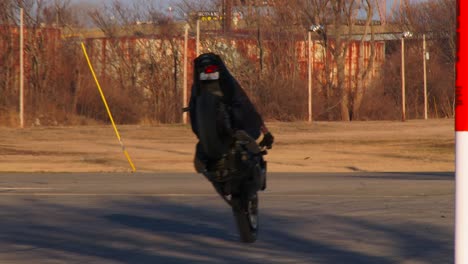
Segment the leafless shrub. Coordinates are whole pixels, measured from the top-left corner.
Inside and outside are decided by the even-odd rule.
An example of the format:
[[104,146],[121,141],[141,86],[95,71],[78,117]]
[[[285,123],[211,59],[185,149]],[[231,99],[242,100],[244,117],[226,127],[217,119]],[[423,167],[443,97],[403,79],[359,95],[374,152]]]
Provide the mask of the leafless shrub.
[[[304,120],[307,114],[307,73],[306,48],[307,32],[312,24],[327,24],[321,35],[313,35],[316,46],[317,59],[313,74],[313,106],[314,120],[342,120],[401,119],[401,52],[398,40],[386,42],[387,51],[384,64],[376,61],[374,41],[370,40],[371,56],[358,58],[359,69],[351,75],[345,71],[349,48],[363,48],[364,36],[373,37],[374,1],[340,0],[277,0],[273,6],[263,7],[252,4],[235,9],[243,12],[242,30],[222,31],[223,21],[202,23],[201,44],[202,52],[212,51],[221,55],[232,72],[265,117],[270,120]],[[87,38],[86,42],[95,69],[116,121],[120,123],[172,123],[181,121],[183,81],[183,27],[174,21],[173,15],[185,19],[191,28],[189,60],[194,58],[194,47],[195,12],[199,10],[224,10],[223,1],[181,1],[171,16],[153,1],[143,0],[129,5],[116,0],[103,8],[96,5],[93,11],[88,13],[106,37]],[[3,11],[0,15],[0,63],[3,67],[0,73],[0,112],[3,123],[17,122],[19,76],[18,57],[18,9],[20,2],[25,11],[25,62],[26,68],[25,89],[26,123],[57,124],[81,123],[93,119],[108,123],[107,114],[80,47],[81,38],[71,38],[76,28],[90,25],[82,15],[86,7],[68,0],[21,1],[5,0],[0,2],[0,7]],[[454,112],[455,50],[455,0],[435,0],[416,3],[405,7],[404,13],[397,15],[400,30],[413,30],[415,38],[406,40],[406,100],[407,118],[423,118],[422,34],[426,34],[430,58],[427,62],[428,77],[427,82],[429,117],[452,117]],[[364,26],[356,27],[357,13],[365,16]],[[362,33],[363,39],[349,39],[354,30]],[[384,73],[376,80],[372,80],[374,71]],[[60,39],[60,32],[66,32],[67,39]]]

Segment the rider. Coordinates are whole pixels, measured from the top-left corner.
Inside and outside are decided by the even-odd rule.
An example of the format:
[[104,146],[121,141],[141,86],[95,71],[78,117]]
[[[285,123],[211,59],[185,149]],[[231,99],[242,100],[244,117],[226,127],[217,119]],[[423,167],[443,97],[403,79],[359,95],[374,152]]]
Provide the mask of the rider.
[[[274,141],[273,136],[264,123],[262,118],[244,91],[236,80],[230,73],[226,66],[219,55],[212,53],[206,53],[201,55],[194,60],[194,76],[189,106],[190,112],[190,119],[193,132],[198,136],[198,125],[195,112],[197,101],[197,95],[200,89],[210,84],[213,80],[217,80],[223,95],[223,101],[227,106],[232,117],[230,121],[233,130],[243,130],[251,137],[257,140],[263,133],[263,137],[259,145],[270,149]],[[195,163],[195,168],[198,173],[203,173],[208,169],[207,165],[211,162],[204,152],[199,141],[196,147],[194,163]]]

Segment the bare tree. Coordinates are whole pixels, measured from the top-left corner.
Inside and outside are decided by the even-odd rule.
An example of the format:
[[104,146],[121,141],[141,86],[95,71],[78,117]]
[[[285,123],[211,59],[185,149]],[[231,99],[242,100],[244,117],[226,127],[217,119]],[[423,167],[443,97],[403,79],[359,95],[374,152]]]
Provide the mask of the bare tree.
[[412,28],[417,33],[419,37],[424,33],[428,39],[428,47],[431,51],[432,57],[446,68],[446,72],[442,74],[439,78],[446,81],[449,87],[449,92],[443,88],[436,88],[429,91],[438,95],[439,106],[442,112],[448,112],[447,116],[454,116],[455,98],[455,79],[456,41],[456,20],[457,16],[456,11],[456,0],[435,0],[420,3],[416,3],[407,7],[406,12],[408,23],[408,27]]
[[[359,43],[360,55],[358,62],[358,67],[359,71],[354,81],[354,87],[351,87],[350,92],[350,98],[351,106],[349,110],[350,112],[350,119],[359,119],[359,114],[361,105],[366,91],[369,87],[370,81],[375,65],[376,50],[375,45],[375,32],[374,27],[372,22],[374,14],[374,8],[375,8],[370,0],[363,0],[362,3],[362,7],[365,11],[366,15],[364,29]],[[367,65],[364,63],[363,48],[365,43],[365,39],[369,37],[370,32],[370,54]],[[354,23],[351,20],[350,23]]]
[[[399,31],[413,31],[413,37],[405,40],[406,90],[406,99],[407,118],[420,118],[424,116],[423,77],[423,33],[427,42],[427,50],[430,54],[430,58],[427,62],[427,93],[429,117],[453,117],[454,113],[455,91],[455,63],[456,41],[456,0],[432,0],[415,2],[404,6],[393,21],[388,21]],[[379,102],[384,102],[390,107],[377,109],[377,105],[371,107],[372,101],[366,102],[366,113],[367,117],[378,119],[383,118],[397,118],[401,104],[401,52],[399,34],[396,41],[387,41],[385,63],[382,67],[382,71],[386,73],[375,85],[375,89],[372,93],[373,98],[378,98]]]
[[0,62],[4,67],[0,74],[0,91],[2,95],[0,101],[0,112],[18,112],[19,68],[17,61],[19,57],[19,9],[22,8],[24,12],[24,49],[25,81],[24,92],[26,125],[31,124],[34,120],[36,124],[55,124],[59,121],[64,121],[67,115],[73,111],[69,106],[71,98],[70,93],[73,80],[69,72],[73,72],[76,67],[76,54],[72,55],[78,47],[75,42],[65,46],[61,38],[62,26],[75,24],[71,16],[65,14],[74,14],[69,5],[70,1],[46,0],[40,1],[27,0],[23,1],[1,1],[2,14],[0,16]]
[[170,16],[162,12],[160,7],[150,1],[136,3],[132,6],[127,6],[115,0],[106,10],[95,10],[91,15],[96,24],[105,34],[105,39],[88,40],[88,42],[97,44],[104,55],[99,58],[104,78],[108,82],[118,84],[110,86],[115,90],[121,91],[127,98],[125,105],[135,113],[131,122],[137,122],[141,115],[151,122],[158,122],[171,123],[180,121],[182,79],[180,78],[182,71],[181,66],[183,45],[181,41],[182,31]]
[[[319,32],[322,39],[323,51],[324,66],[323,69],[324,77],[318,79],[324,90],[328,119],[333,119],[333,109],[340,105],[340,119],[346,121],[352,120],[357,113],[362,100],[362,95],[365,89],[363,80],[367,77],[370,70],[373,66],[372,63],[375,52],[373,43],[371,46],[372,53],[370,61],[372,62],[365,67],[360,67],[361,71],[358,78],[355,81],[354,87],[348,87],[345,83],[345,61],[348,50],[353,39],[353,35],[360,35],[360,46],[369,35],[373,36],[373,23],[371,23],[375,8],[371,1],[351,0],[320,0],[300,1],[303,18],[303,26],[307,29],[312,25],[322,25],[323,27]],[[364,26],[355,26],[358,16],[365,13],[365,22]]]
[[16,76],[15,77],[16,70],[14,66],[18,54],[17,50],[18,44],[17,40],[12,33],[14,27],[18,24],[17,13],[17,6],[14,0],[6,1],[0,1],[0,8],[2,11],[0,14],[0,63],[3,69],[0,73],[0,97],[0,112],[6,115],[6,113],[11,111],[10,109],[17,105],[16,100],[13,99],[17,93],[17,85],[18,80]]

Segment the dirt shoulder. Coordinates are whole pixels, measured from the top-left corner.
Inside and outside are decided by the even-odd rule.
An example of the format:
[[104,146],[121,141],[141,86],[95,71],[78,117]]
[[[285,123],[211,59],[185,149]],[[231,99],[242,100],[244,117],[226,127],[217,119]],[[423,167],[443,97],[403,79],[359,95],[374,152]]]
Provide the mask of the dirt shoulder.
[[[331,172],[370,171],[389,172],[454,171],[454,119],[439,119],[437,120],[411,120],[406,122],[390,121],[346,122],[315,122],[311,124],[302,122],[286,123],[269,123],[268,125],[275,136],[276,143],[267,157],[270,172]],[[21,129],[0,127],[0,172],[126,172],[131,170],[129,163],[123,153],[112,126],[59,127],[38,127]],[[194,172],[192,161],[196,139],[189,126],[179,125],[166,125],[162,126],[118,126],[119,131],[131,159],[138,172]]]

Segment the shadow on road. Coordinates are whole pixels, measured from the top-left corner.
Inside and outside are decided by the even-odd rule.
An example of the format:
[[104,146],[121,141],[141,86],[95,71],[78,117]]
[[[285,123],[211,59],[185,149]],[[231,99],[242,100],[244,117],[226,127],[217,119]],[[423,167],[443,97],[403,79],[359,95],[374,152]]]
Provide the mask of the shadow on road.
[[[271,211],[261,213],[261,231],[258,243],[249,245],[239,244],[230,209],[213,195],[213,198],[160,198],[150,197],[128,198],[99,198],[81,197],[81,203],[60,201],[56,198],[42,199],[25,199],[10,207],[2,206],[2,216],[0,220],[0,262],[9,257],[19,263],[135,263],[139,264],[152,263],[333,263],[381,264],[402,263],[406,260],[412,260],[416,263],[453,263],[452,255],[451,232],[432,225],[407,222],[380,222],[357,216],[335,215],[318,211],[311,215],[294,216],[278,215]],[[82,206],[87,199],[93,206]]]
[[440,181],[455,180],[455,172],[408,172],[404,173],[394,172],[386,172],[384,173],[368,173],[360,175],[352,175],[346,177],[351,177],[365,179],[374,179],[397,180],[411,180],[432,181]]

